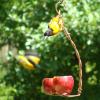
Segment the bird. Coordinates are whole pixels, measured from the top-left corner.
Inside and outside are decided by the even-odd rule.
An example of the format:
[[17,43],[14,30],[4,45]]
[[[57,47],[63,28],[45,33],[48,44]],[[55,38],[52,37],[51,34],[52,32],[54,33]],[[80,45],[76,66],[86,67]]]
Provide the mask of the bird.
[[35,54],[31,53],[25,53],[25,55],[19,55],[16,57],[18,61],[24,68],[29,70],[33,70],[38,67],[39,67],[40,57]]
[[48,25],[48,29],[44,34],[44,36],[51,36],[55,35],[63,30],[63,22],[62,18],[58,15],[54,17],[50,20],[50,21]]

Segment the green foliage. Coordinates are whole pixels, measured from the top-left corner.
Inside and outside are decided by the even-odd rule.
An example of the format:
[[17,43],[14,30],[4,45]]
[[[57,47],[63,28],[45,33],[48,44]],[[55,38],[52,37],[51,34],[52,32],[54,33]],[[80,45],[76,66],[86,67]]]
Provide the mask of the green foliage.
[[[54,0],[0,0],[0,47],[5,46],[3,45],[8,44],[10,48],[9,47],[9,52],[7,57],[8,61],[5,63],[0,63],[0,69],[4,69],[6,73],[2,73],[0,76],[1,81],[0,82],[0,96],[5,95],[5,97],[9,95],[13,96],[14,100],[48,100],[66,100],[66,98],[50,96],[48,96],[42,93],[41,92],[42,79],[45,77],[51,77],[57,75],[67,75],[71,74],[74,76],[76,84],[75,85],[74,93],[78,92],[77,91],[78,73],[78,68],[77,61],[74,50],[73,49],[69,42],[65,37],[63,33],[60,33],[59,35],[45,39],[44,38],[43,34],[47,28],[48,23],[52,17],[56,15],[56,12],[54,7],[56,2],[58,1]],[[75,42],[80,53],[83,64],[83,92],[81,97],[77,98],[72,98],[75,100],[99,100],[100,86],[100,75],[99,70],[100,72],[100,59],[99,54],[100,56],[100,37],[99,32],[100,34],[100,5],[99,7],[100,1],[98,0],[65,0],[61,7],[62,14],[65,22],[65,24],[71,34],[72,38]],[[13,54],[12,48],[16,48],[17,49],[19,54],[22,52],[29,51],[38,52],[38,55],[39,53],[41,59],[40,68],[33,71],[28,71],[26,70],[20,65],[19,64],[14,57],[14,52]],[[1,87],[2,83],[4,85]]]

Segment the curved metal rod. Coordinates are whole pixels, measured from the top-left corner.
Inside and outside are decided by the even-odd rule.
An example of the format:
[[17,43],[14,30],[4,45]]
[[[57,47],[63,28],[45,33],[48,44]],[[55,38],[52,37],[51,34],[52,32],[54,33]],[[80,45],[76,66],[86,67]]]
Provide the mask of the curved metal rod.
[[64,0],[61,0],[55,4],[55,8],[58,15],[60,15],[60,10],[58,10],[58,6],[63,3]]
[[76,54],[77,60],[78,58],[79,68],[79,80],[78,89],[78,93],[75,95],[53,95],[56,96],[69,97],[76,97],[81,95],[82,89],[82,64],[81,60],[80,55],[77,48],[75,44],[71,38],[70,34],[64,26],[63,29],[63,30],[66,37],[70,42],[74,49]]
[[78,91],[77,95],[70,95],[67,97],[71,97],[74,96],[72,97],[79,96],[80,96],[82,89],[82,62],[80,56],[80,55],[77,48],[75,44],[71,38],[70,34],[64,26],[64,29],[63,30],[66,37],[70,42],[74,49],[76,54],[77,60],[78,58],[79,70],[79,80]]
[[54,94],[53,96],[57,96],[68,97],[76,97],[81,95],[82,89],[82,64],[81,60],[80,55],[77,48],[75,44],[71,38],[70,34],[64,26],[63,29],[63,30],[66,37],[70,42],[74,49],[76,54],[77,60],[78,58],[79,68],[79,80],[78,89],[78,93],[75,95],[58,95]]
[[[80,55],[77,48],[75,44],[71,38],[70,34],[64,26],[64,21],[63,23],[63,30],[66,37],[70,42],[74,49],[76,54],[77,60],[78,58],[79,70],[79,80],[78,89],[78,93],[75,95],[54,95],[57,96],[70,97],[76,97],[81,95],[82,87],[82,62],[80,56]],[[62,3],[63,3],[64,0],[60,0],[60,1],[56,3],[55,7],[57,14],[61,17],[62,17],[60,13],[60,10],[58,10],[58,5]]]

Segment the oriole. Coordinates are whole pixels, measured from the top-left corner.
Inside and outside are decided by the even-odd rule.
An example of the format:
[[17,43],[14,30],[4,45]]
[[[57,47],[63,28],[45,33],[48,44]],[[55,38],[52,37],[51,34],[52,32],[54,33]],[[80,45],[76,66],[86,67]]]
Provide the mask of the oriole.
[[17,59],[21,65],[25,68],[29,70],[33,70],[40,65],[38,65],[40,61],[40,58],[37,56],[33,54],[28,53],[28,54],[23,55],[19,55],[18,54]]
[[56,34],[60,32],[61,30],[62,32],[63,27],[63,23],[62,19],[58,14],[57,16],[52,18],[48,25],[48,29],[44,34],[44,36],[51,36]]

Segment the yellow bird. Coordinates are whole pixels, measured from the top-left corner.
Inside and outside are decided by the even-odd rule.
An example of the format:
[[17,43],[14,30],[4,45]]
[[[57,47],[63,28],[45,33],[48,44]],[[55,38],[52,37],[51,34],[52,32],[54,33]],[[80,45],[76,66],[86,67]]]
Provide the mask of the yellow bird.
[[62,19],[58,14],[57,16],[52,18],[48,25],[48,29],[44,34],[44,36],[51,36],[56,34],[63,30],[63,23]]
[[33,54],[26,54],[24,55],[19,55],[18,54],[17,59],[21,65],[25,68],[29,70],[33,70],[40,65],[38,65],[40,61],[40,58],[37,56]]

